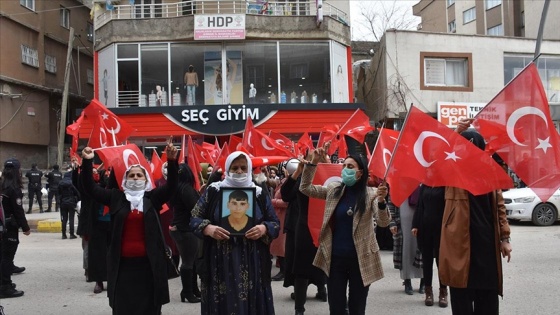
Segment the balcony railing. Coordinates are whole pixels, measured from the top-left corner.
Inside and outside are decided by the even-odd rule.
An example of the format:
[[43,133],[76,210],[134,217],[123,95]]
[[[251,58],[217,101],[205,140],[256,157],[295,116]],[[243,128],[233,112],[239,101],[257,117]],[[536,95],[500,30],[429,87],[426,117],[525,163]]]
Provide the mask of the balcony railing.
[[[95,28],[97,29],[112,20],[131,19],[170,18],[187,16],[197,14],[240,14],[259,15],[282,16],[315,16],[317,12],[316,0],[300,1],[289,0],[267,1],[246,1],[224,0],[192,0],[173,3],[149,4],[131,4],[114,5],[113,10],[107,10],[95,16]],[[348,15],[331,4],[323,3],[323,15],[331,17],[349,26]]]

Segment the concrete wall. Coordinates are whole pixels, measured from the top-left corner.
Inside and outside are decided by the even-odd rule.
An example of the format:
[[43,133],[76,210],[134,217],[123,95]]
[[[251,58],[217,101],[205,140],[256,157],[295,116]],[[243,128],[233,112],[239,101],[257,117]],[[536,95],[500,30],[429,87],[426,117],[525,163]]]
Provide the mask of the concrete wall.
[[[447,101],[485,103],[491,100],[504,86],[504,53],[529,54],[534,54],[535,40],[520,38],[500,38],[475,35],[467,35],[445,34],[405,31],[387,31],[382,41],[382,47],[380,51],[386,61],[376,62],[375,57],[372,61],[372,71],[378,71],[377,76],[378,80],[387,82],[386,91],[392,91],[397,78],[405,97],[403,102],[398,103],[389,96],[385,97],[387,104],[386,117],[398,117],[398,113],[403,111],[402,103],[409,107],[411,102],[419,106],[423,111],[435,113],[437,101]],[[473,92],[440,91],[436,90],[420,90],[420,55],[422,51],[472,53],[473,67]],[[560,51],[560,41],[545,41],[542,45],[542,53],[559,55]],[[384,104],[366,103],[368,109],[373,111]],[[384,83],[375,81],[373,87],[382,93]]]
[[[525,36],[529,38],[537,38],[538,31],[544,2],[543,0],[525,0],[524,3],[525,25]],[[545,23],[545,27],[543,37],[545,39],[557,40],[560,39],[560,32],[557,31],[560,29],[560,1],[551,0],[548,13]]]
[[[339,22],[329,17],[325,17],[320,27],[316,27],[315,16],[268,16],[246,15],[246,39],[268,39],[272,40],[285,39],[332,39],[347,46],[351,45],[350,27]],[[186,16],[168,19],[144,19],[122,20],[113,20],[97,30],[96,35],[97,45],[95,50],[99,50],[113,43],[169,41],[171,40],[178,41],[193,40],[194,34],[194,16]]]

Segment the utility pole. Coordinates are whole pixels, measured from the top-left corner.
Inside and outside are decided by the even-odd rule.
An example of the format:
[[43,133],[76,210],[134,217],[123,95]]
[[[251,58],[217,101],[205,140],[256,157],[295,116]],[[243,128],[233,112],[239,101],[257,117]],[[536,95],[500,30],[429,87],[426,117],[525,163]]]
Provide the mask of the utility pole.
[[61,107],[61,112],[59,128],[58,141],[58,145],[57,164],[61,166],[63,161],[64,147],[64,140],[66,125],[67,108],[69,89],[70,66],[72,57],[74,34],[74,29],[70,26],[70,32],[68,44],[67,57],[65,70],[63,95]]

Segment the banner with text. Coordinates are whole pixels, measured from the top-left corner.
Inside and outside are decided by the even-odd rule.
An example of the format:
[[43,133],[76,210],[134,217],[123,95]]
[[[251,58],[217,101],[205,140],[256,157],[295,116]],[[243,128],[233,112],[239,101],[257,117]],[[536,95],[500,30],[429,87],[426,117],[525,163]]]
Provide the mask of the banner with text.
[[457,127],[459,120],[463,119],[472,118],[487,104],[483,103],[472,103],[450,102],[437,102],[437,115],[438,121],[447,126],[451,128]]
[[216,14],[214,15],[195,15],[194,22],[194,40],[230,40],[245,39],[245,15],[241,14]]

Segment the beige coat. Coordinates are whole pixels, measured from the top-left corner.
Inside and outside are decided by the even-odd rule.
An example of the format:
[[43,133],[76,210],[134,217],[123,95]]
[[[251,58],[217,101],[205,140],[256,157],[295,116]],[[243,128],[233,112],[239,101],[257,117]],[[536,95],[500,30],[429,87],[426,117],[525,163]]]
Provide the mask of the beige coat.
[[[366,204],[366,209],[363,214],[358,213],[354,215],[353,224],[353,237],[354,243],[358,256],[358,260],[363,283],[365,287],[384,277],[379,251],[379,247],[375,236],[374,229],[375,223],[385,228],[389,223],[391,218],[388,209],[379,210],[376,196],[376,188],[369,187],[367,192],[368,196]],[[330,270],[332,247],[332,229],[330,223],[332,217],[340,198],[334,197],[334,188],[342,184],[339,182],[335,182],[326,187],[319,185],[312,185],[311,183],[317,168],[313,165],[306,165],[304,169],[300,186],[300,191],[310,197],[326,200],[325,210],[321,229],[319,237],[319,246],[313,264],[324,271],[327,276],[329,276]]]
[[[466,190],[452,187],[447,187],[445,193],[445,206],[442,225],[439,261],[439,277],[441,282],[451,287],[460,288],[467,288],[470,264],[470,213],[468,193]],[[493,204],[495,205],[492,210],[494,222],[496,255],[498,274],[499,295],[503,295],[503,283],[502,266],[500,244],[501,239],[509,238],[510,234],[510,228],[507,220],[504,202],[501,191],[494,191],[493,198]]]

